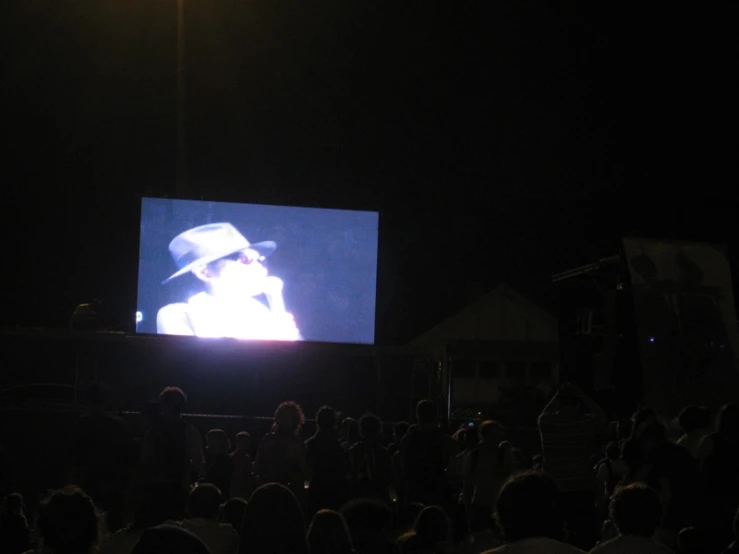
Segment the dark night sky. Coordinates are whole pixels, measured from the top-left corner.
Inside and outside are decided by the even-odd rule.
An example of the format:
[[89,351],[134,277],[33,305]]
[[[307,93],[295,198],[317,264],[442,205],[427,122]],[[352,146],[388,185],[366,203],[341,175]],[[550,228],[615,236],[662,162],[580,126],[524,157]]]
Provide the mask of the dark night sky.
[[[531,289],[546,283],[548,275],[615,253],[623,234],[721,241],[737,252],[736,204],[728,196],[737,183],[736,153],[735,8],[727,1],[705,7],[631,8],[588,1],[540,2],[337,1],[187,0],[187,162],[190,198],[381,210],[378,339],[393,340],[411,338],[502,279]],[[123,320],[134,311],[139,196],[175,193],[175,0],[5,0],[0,11],[5,54],[1,95],[5,141],[2,168],[6,277],[1,323],[61,327],[77,303],[98,296],[106,302],[112,319]]]

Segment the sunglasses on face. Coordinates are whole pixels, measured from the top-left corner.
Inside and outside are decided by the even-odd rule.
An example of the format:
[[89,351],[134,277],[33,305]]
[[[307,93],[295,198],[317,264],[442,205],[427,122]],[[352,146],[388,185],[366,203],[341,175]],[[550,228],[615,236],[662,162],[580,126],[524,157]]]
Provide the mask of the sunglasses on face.
[[250,252],[245,252],[237,252],[219,259],[222,260],[227,260],[239,262],[248,265],[252,264],[254,262],[262,262],[265,260],[264,256],[252,251]]

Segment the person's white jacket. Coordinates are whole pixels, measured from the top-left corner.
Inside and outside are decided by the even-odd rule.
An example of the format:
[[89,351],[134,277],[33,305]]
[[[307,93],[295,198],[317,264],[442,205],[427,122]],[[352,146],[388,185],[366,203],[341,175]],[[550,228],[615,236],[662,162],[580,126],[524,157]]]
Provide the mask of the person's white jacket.
[[236,301],[221,300],[207,293],[203,292],[192,296],[187,303],[177,303],[168,305],[160,309],[157,316],[157,330],[159,334],[196,336],[207,338],[230,338],[252,340],[283,340],[288,341],[301,340],[300,333],[291,314],[283,312],[274,312],[262,303],[253,298],[240,299]]

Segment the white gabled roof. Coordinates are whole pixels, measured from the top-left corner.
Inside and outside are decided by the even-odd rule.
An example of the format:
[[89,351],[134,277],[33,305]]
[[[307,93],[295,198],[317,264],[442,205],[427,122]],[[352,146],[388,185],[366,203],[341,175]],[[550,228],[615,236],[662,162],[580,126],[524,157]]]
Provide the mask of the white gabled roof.
[[411,342],[412,345],[429,345],[456,340],[501,341],[533,341],[558,342],[558,322],[557,318],[526,297],[518,292],[506,283],[501,284],[478,300],[437,325]]

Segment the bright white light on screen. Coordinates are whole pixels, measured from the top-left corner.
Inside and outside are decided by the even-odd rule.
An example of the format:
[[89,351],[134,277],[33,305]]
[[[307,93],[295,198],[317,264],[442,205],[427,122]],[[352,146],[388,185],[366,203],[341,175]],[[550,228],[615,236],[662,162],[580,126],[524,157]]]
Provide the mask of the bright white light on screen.
[[[379,212],[152,198],[143,198],[141,206],[138,295],[135,329],[137,333],[254,340],[301,340],[335,343],[374,344]],[[220,268],[210,276],[199,270],[207,267]]]

